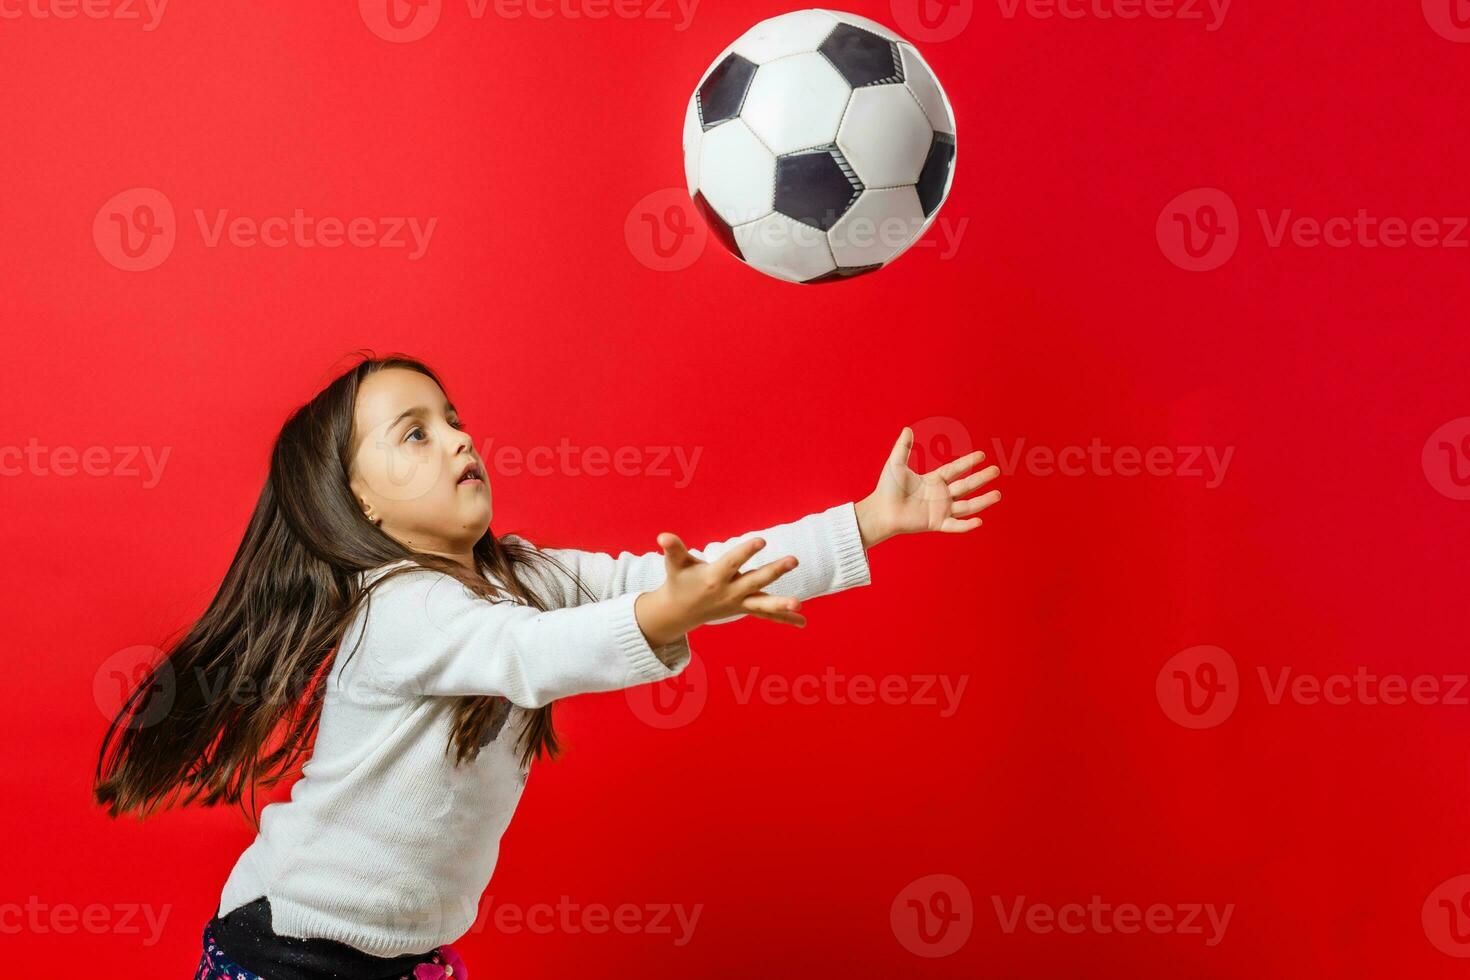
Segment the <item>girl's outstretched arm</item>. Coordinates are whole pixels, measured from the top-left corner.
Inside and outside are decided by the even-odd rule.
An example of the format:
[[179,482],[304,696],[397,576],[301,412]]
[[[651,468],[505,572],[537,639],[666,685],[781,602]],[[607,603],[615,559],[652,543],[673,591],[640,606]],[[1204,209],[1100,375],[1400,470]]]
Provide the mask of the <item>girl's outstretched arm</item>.
[[545,611],[516,601],[490,601],[444,573],[425,568],[398,570],[378,584],[343,645],[350,649],[362,644],[366,672],[352,681],[398,697],[501,695],[520,707],[536,708],[569,695],[616,690],[675,676],[687,668],[691,655],[686,633],[700,625],[734,618],[753,608],[757,615],[788,623],[799,617],[772,606],[788,602],[760,591],[791,569],[796,559],[788,557],[742,572],[763,543],[757,539],[739,543],[710,564],[693,560],[672,535],[666,535],[672,573],[656,593],[630,592],[602,601]]
[[[763,589],[768,594],[805,600],[872,583],[855,502],[845,502],[790,522],[689,549],[688,553],[700,561],[712,562],[743,541],[761,537],[766,544],[739,568],[743,572],[785,556],[794,556],[799,564]],[[666,580],[666,560],[663,551],[635,554],[625,551],[615,557],[607,553],[570,549],[537,549],[560,562],[582,579],[595,598],[591,601],[603,601],[630,593],[657,590]],[[557,581],[552,584],[550,600],[567,607],[587,601],[566,576],[553,572]],[[723,623],[742,618],[745,612],[710,622]]]
[[[968,472],[986,458],[984,452],[973,452],[920,475],[908,466],[915,436],[911,428],[905,426],[885,461],[875,489],[860,501],[843,503],[794,521],[751,532],[688,551],[696,560],[712,561],[743,540],[759,536],[767,543],[740,571],[790,554],[800,563],[765,590],[768,594],[805,600],[872,583],[866,550],[895,535],[932,531],[962,534],[982,525],[978,513],[1000,500],[1000,490],[966,498],[1000,474],[995,465],[975,473]],[[582,577],[597,601],[659,588],[666,579],[665,556],[658,550],[638,555],[625,551],[614,557],[606,552],[538,548]],[[567,576],[556,574],[549,599],[560,606],[578,605],[582,597]],[[742,618],[738,615],[713,622]]]
[[685,635],[651,645],[641,628],[634,609],[636,592],[575,608],[543,610],[514,601],[489,602],[447,575],[430,569],[416,569],[394,575],[377,586],[364,613],[344,640],[344,650],[356,647],[360,627],[363,671],[353,682],[400,697],[501,695],[522,708],[539,708],[554,700],[576,694],[616,690],[673,677],[686,668],[692,655]]

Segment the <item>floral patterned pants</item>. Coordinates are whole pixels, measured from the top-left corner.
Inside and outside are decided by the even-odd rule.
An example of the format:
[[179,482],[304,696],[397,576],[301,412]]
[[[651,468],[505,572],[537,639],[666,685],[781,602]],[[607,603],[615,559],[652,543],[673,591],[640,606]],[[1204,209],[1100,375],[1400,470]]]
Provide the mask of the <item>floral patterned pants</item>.
[[[207,923],[203,933],[204,950],[196,971],[195,980],[269,980],[231,961],[215,941],[211,925]],[[451,945],[442,945],[431,955],[432,963],[418,965],[412,974],[405,974],[400,980],[469,980],[468,971],[456,950]]]

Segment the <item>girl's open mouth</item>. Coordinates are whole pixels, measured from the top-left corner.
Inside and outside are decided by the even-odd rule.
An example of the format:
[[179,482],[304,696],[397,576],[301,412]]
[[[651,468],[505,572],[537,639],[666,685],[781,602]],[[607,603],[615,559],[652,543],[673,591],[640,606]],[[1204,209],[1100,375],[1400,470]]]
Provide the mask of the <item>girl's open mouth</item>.
[[476,465],[469,468],[459,480],[458,484],[475,483],[483,483],[483,472],[479,466]]

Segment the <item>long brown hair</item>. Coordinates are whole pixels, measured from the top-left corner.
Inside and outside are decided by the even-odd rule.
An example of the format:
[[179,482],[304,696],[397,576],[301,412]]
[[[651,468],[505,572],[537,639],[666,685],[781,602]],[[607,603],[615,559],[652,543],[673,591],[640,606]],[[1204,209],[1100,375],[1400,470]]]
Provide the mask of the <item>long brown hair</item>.
[[[114,816],[134,810],[141,819],[169,805],[236,803],[251,795],[247,817],[259,826],[253,802],[255,785],[271,786],[290,776],[314,742],[327,676],[343,634],[374,589],[394,576],[425,567],[448,574],[488,601],[508,594],[544,611],[547,605],[520,581],[516,570],[537,561],[564,566],[520,540],[499,540],[488,530],[473,546],[474,557],[505,587],[500,590],[450,559],[406,548],[368,520],[356,503],[348,483],[356,397],[364,378],[385,368],[415,369],[444,387],[435,373],[415,358],[358,351],[363,360],[339,376],[286,420],[272,448],[269,472],[241,542],[219,588],[205,612],[137,684],[110,725],[99,753],[94,796]],[[497,737],[513,710],[524,712],[520,741],[520,764],[559,753],[550,704],[534,709],[517,709],[503,696],[457,697],[446,755],[453,750],[456,765],[475,758],[481,745]],[[380,576],[363,589],[358,574],[406,558],[414,562]],[[576,587],[593,599],[583,582],[574,578]]]

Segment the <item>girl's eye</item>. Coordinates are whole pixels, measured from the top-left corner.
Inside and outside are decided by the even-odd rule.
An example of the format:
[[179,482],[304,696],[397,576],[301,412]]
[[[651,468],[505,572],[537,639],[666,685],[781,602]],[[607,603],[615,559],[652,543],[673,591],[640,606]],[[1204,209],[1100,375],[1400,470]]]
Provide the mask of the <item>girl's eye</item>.
[[[415,426],[406,433],[405,439],[412,440],[414,433],[418,433],[422,434],[424,430],[420,426]],[[460,430],[464,430],[464,423],[460,420],[456,420],[450,423],[453,428]]]

